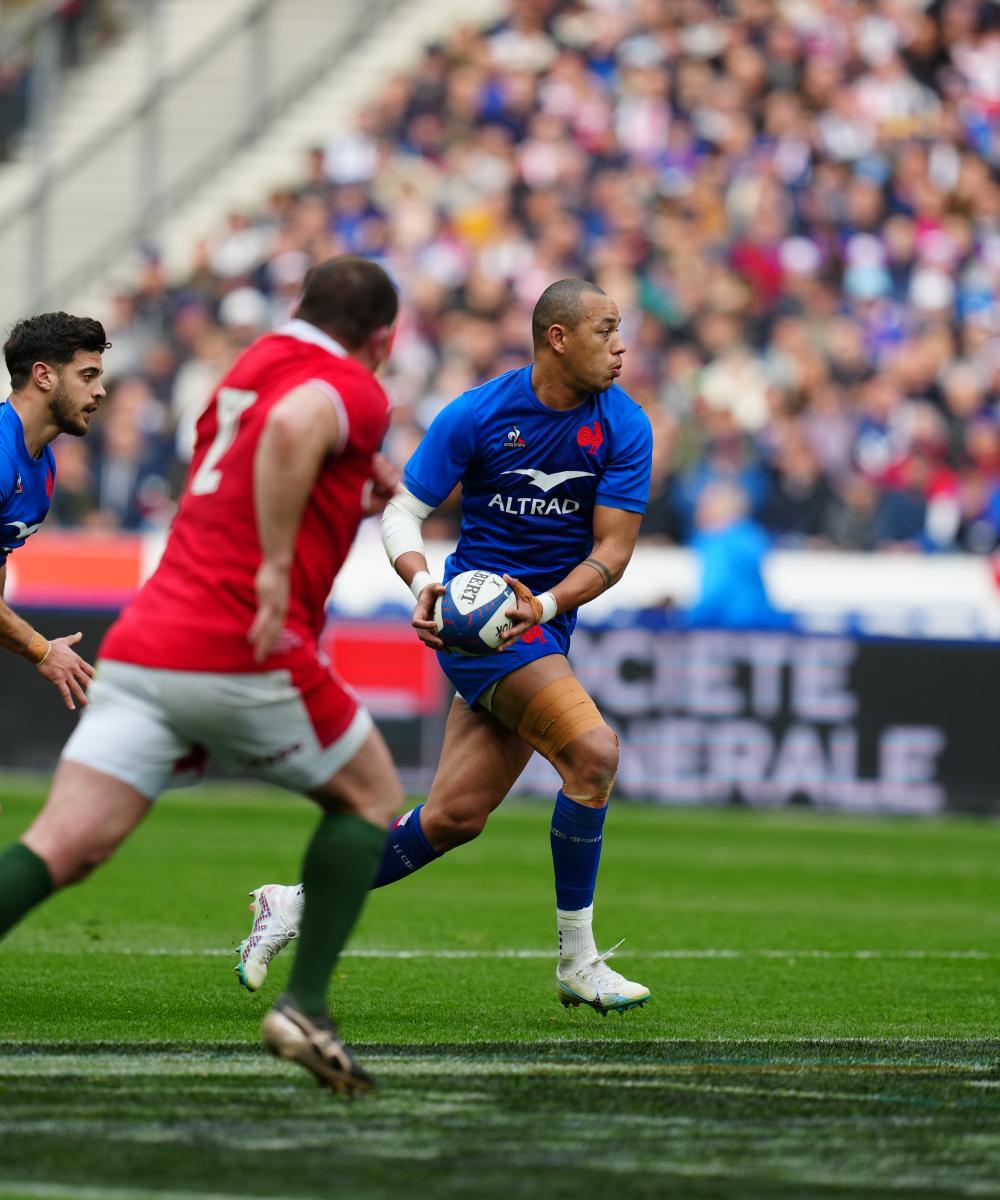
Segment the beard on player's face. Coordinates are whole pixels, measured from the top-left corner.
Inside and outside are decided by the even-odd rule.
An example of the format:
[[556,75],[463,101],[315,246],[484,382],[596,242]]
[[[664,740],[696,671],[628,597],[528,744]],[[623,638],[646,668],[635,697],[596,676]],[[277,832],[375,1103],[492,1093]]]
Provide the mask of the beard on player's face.
[[84,436],[88,432],[89,423],[83,409],[90,402],[88,397],[82,402],[73,400],[61,377],[60,377],[55,386],[49,405],[50,414],[55,425],[61,432],[76,436]]

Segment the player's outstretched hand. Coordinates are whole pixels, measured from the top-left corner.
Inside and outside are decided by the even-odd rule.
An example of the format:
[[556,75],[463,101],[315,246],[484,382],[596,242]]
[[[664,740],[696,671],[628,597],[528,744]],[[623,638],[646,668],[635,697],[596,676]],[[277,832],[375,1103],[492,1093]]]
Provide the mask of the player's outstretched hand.
[[258,569],[255,582],[258,604],[258,608],[248,636],[249,641],[253,647],[255,661],[263,662],[271,653],[284,626],[289,600],[290,585],[289,570],[265,560]]
[[374,515],[382,512],[397,490],[401,480],[401,474],[391,461],[379,452],[372,456],[372,478],[363,498],[363,510],[366,515]]
[[94,668],[71,648],[82,639],[82,633],[78,632],[72,635],[51,639],[49,650],[43,662],[36,664],[36,670],[59,689],[67,709],[76,710],[75,700],[81,707],[87,704],[85,691],[94,674]]
[[511,626],[502,636],[501,650],[522,636],[530,628],[539,623],[542,616],[542,604],[533,594],[528,587],[514,577],[504,574],[503,579],[515,593],[516,605],[506,610],[505,615],[511,619]]
[[412,615],[411,623],[423,643],[436,651],[445,651],[446,647],[438,635],[434,615],[434,608],[438,597],[444,594],[445,589],[442,584],[433,582],[426,585],[421,591]]

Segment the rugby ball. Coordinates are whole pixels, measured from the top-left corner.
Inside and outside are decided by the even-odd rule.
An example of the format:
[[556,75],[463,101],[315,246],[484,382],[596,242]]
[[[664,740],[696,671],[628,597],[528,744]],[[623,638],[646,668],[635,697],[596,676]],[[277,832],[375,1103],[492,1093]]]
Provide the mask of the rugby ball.
[[449,651],[473,656],[493,653],[499,648],[502,636],[512,624],[505,612],[516,605],[516,598],[512,590],[499,575],[483,570],[472,570],[456,575],[445,586],[445,592],[436,602],[434,613],[438,634]]

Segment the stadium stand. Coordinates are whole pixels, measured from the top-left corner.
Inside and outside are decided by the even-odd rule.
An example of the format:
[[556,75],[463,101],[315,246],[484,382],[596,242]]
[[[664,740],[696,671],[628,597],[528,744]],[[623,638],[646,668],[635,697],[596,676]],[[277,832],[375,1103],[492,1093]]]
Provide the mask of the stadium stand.
[[60,0],[40,0],[26,15],[33,23],[0,39],[0,67],[30,51],[32,57],[26,135],[20,139],[16,158],[0,169],[0,270],[9,283],[0,296],[0,324],[7,325],[26,311],[73,305],[87,288],[106,296],[99,286],[127,252],[161,239],[163,219],[229,167],[241,149],[259,140],[284,109],[342,62],[357,29],[378,29],[400,0],[375,0],[363,9],[351,4],[331,7],[320,0],[177,0],[122,0],[122,37],[75,72],[63,71],[58,64],[70,45]]
[[231,212],[225,226],[196,242],[184,278],[172,278],[153,251],[129,286],[118,291],[108,320],[116,375],[97,436],[60,446],[60,485],[52,516],[64,525],[148,530],[168,522],[190,449],[192,420],[210,388],[243,344],[287,317],[309,263],[341,250],[368,254],[385,263],[404,289],[405,312],[388,381],[396,408],[388,452],[403,461],[440,405],[465,388],[525,360],[530,307],[547,282],[564,274],[592,277],[621,303],[629,345],[623,384],[648,411],[656,431],[656,485],[644,535],[686,544],[700,527],[706,490],[725,483],[780,546],[991,553],[1000,537],[1000,10],[995,4],[738,0],[729,3],[509,0],[504,17],[486,29],[459,28],[427,50],[415,71],[390,75],[347,133],[307,150],[298,182]]
[[48,20],[52,23],[57,49],[55,66],[61,79],[69,76],[71,71],[96,57],[122,34],[128,13],[122,0],[9,0],[0,5],[0,162],[8,161],[18,154],[31,114],[31,97],[37,86],[36,68],[41,50],[39,32]]

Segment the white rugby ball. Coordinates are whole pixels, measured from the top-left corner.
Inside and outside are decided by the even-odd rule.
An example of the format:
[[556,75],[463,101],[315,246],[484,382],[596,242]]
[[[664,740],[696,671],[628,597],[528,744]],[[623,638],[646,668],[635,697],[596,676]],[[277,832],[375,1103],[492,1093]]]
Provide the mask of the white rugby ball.
[[494,652],[499,648],[503,636],[513,623],[505,613],[517,603],[513,591],[499,575],[483,570],[471,570],[455,576],[445,585],[445,592],[436,602],[434,613],[438,634],[450,651],[470,655],[482,655]]

